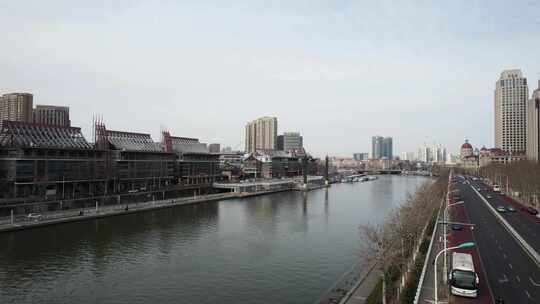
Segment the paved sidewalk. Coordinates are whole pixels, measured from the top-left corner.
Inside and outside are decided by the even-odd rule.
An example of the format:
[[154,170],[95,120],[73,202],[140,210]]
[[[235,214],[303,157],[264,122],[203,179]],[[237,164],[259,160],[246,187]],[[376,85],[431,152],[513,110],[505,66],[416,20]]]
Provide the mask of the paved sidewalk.
[[364,304],[371,293],[381,278],[381,273],[379,269],[375,269],[371,271],[361,284],[358,287],[347,301],[343,303],[350,304]]
[[[216,194],[193,197],[182,198],[126,204],[121,204],[102,206],[96,210],[95,208],[78,209],[74,209],[66,211],[59,211],[44,213],[41,220],[37,221],[29,221],[26,216],[18,216],[12,225],[9,218],[0,219],[0,232],[12,231],[63,223],[99,218],[139,212],[173,207],[183,205],[193,204],[240,197],[237,193],[225,193],[223,194]],[[78,213],[83,210],[82,215]]]
[[[429,256],[427,268],[419,299],[419,304],[432,303],[434,302],[434,261],[437,253],[439,253],[444,248],[443,241],[443,230],[441,225],[437,225],[434,232],[435,234],[434,243],[430,252],[429,251]],[[439,299],[441,299],[441,288],[443,280],[443,259],[439,258],[438,268],[439,292]],[[438,301],[441,303],[448,303],[446,302]]]

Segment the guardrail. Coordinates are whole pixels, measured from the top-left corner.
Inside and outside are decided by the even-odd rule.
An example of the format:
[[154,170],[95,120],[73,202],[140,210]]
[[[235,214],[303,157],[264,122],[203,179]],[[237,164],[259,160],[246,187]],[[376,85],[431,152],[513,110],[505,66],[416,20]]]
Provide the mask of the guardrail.
[[51,212],[40,214],[40,219],[34,218],[35,219],[28,218],[28,214],[20,215],[14,215],[13,220],[13,224],[10,216],[6,217],[0,219],[0,229],[10,227],[30,227],[36,225],[44,225],[50,223],[77,218],[83,219],[91,217],[112,215],[120,213],[124,211],[138,211],[158,209],[160,208],[177,206],[200,202],[230,198],[239,197],[238,193],[221,193],[192,197],[179,198],[154,201],[149,201],[129,204],[125,203],[103,206],[87,208],[81,208]]
[[475,188],[471,186],[473,190],[481,199],[485,203],[488,208],[495,216],[499,220],[503,226],[512,236],[525,251],[533,260],[540,268],[540,256],[533,247],[528,244],[517,232],[495,209]]

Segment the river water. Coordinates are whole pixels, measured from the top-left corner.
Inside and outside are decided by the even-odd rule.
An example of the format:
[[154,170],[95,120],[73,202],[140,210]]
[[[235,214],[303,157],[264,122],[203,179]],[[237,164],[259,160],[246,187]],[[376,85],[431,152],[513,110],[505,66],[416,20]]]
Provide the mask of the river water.
[[121,216],[0,234],[0,303],[221,303],[314,303],[346,271],[359,259],[360,240],[358,227],[362,224],[379,222],[410,193],[427,180],[423,177],[381,176],[378,181],[350,184],[337,184],[328,189],[315,190],[306,194],[299,192],[287,192],[244,199],[221,201]]

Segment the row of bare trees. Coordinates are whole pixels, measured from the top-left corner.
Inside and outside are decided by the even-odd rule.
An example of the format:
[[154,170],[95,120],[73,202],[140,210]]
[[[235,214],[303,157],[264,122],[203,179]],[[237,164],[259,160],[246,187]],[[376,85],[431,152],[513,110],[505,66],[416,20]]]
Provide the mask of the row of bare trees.
[[363,246],[361,252],[362,258],[372,262],[376,262],[380,270],[382,282],[382,303],[410,303],[410,299],[404,296],[403,289],[409,281],[413,280],[411,273],[419,256],[423,253],[421,249],[422,245],[428,243],[439,208],[448,188],[448,172],[444,172],[435,182],[426,182],[413,195],[409,195],[405,202],[395,209],[382,224],[369,224],[360,226],[360,232]]
[[490,180],[491,182],[500,184],[500,185],[505,192],[519,198],[523,203],[539,207],[540,193],[540,162],[522,161],[508,164],[491,164],[479,169],[479,175]]

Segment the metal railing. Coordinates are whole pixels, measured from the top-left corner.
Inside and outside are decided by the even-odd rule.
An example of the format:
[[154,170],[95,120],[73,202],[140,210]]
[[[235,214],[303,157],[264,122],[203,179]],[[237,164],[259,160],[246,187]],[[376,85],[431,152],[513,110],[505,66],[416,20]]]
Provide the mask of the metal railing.
[[[160,208],[167,206],[183,205],[191,203],[222,199],[234,197],[238,197],[238,194],[232,193],[222,193],[216,194],[160,200],[155,200],[143,202],[122,203],[118,204],[101,206],[97,202],[95,207],[89,207],[40,213],[31,212],[31,213],[14,215],[0,218],[0,228],[4,226],[27,226],[39,224],[78,217],[82,218],[109,215],[122,212],[140,210],[148,210]],[[30,214],[34,215],[29,217]]]

